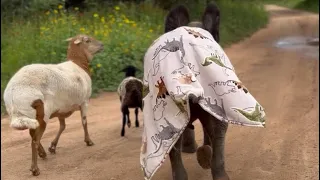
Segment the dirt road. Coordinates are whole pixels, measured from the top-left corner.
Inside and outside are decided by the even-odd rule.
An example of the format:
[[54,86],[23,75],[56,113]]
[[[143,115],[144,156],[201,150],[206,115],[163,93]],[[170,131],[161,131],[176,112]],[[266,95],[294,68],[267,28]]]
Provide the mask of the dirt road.
[[[267,116],[267,128],[253,128],[230,125],[227,135],[226,146],[226,169],[232,180],[317,180],[319,176],[319,158],[318,154],[319,146],[318,82],[319,64],[319,58],[306,55],[300,51],[296,51],[276,48],[272,45],[279,39],[289,36],[319,36],[319,20],[318,15],[289,10],[273,6],[266,6],[271,15],[270,24],[249,38],[226,49],[226,52],[233,63],[239,77],[266,110]],[[79,113],[72,115],[67,121],[67,127],[59,142],[56,155],[48,154],[47,160],[39,160],[40,176],[34,178],[30,172],[31,156],[30,139],[28,131],[14,131],[9,128],[9,123],[7,119],[1,119],[1,179],[6,180],[28,179],[73,180],[142,180],[143,178],[139,163],[139,156],[142,128],[127,128],[126,137],[120,137],[121,116],[118,97],[115,93],[104,93],[97,98],[91,100],[88,115],[88,126],[91,139],[95,142],[95,146],[87,147],[83,141],[84,137]],[[211,179],[209,170],[202,170],[196,161],[196,156],[192,154],[183,154],[184,161],[190,180],[207,180]],[[59,123],[55,119],[49,124],[42,140],[42,144],[47,148],[50,144],[58,130]],[[171,180],[170,163],[168,159],[152,180]],[[200,143],[202,139],[202,133],[198,122],[196,122],[197,141]],[[131,111],[132,119],[134,113]]]

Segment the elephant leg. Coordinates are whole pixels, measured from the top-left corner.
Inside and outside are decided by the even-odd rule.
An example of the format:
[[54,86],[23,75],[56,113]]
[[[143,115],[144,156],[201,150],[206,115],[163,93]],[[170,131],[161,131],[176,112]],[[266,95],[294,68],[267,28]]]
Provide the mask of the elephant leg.
[[223,122],[212,117],[215,125],[214,128],[214,135],[212,141],[212,145],[213,155],[211,163],[211,172],[214,180],[228,180],[230,179],[228,175],[225,170],[224,148],[225,146],[225,137],[228,127],[228,123],[224,122]]
[[191,124],[189,124],[184,131],[182,135],[182,152],[189,153],[195,153],[197,150],[198,145],[197,144],[195,140],[195,135],[194,126]]
[[173,180],[188,180],[187,172],[186,171],[183,165],[181,154],[181,148],[182,138],[181,136],[177,142],[176,142],[175,146],[171,149],[170,153],[169,153],[172,170],[172,172]]
[[206,134],[211,141],[211,149],[209,145],[204,145],[201,151],[200,147],[197,152],[198,161],[201,166],[206,165],[205,167],[208,167],[208,161],[210,158],[210,166],[213,180],[229,180],[229,178],[226,172],[225,173],[224,151],[224,147],[225,135],[227,130],[228,124],[219,120],[218,120],[206,112],[204,113],[205,112],[201,113],[201,117],[199,118],[203,127],[203,129]]
[[199,117],[199,119],[202,125],[203,131],[203,145],[198,148],[197,151],[197,160],[200,166],[204,169],[210,169],[211,167],[211,160],[213,155],[212,155],[211,138],[213,136],[214,130],[213,126],[213,122],[210,122],[211,118],[211,117],[208,113],[203,110],[200,110]]

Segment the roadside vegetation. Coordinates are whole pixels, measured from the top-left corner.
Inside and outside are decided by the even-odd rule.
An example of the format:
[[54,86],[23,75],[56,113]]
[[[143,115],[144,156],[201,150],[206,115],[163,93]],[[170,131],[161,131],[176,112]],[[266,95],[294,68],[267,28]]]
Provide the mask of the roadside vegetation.
[[[142,70],[144,53],[155,38],[162,34],[164,20],[167,10],[160,7],[155,7],[152,1],[148,1],[137,3],[132,2],[122,3],[100,4],[90,1],[90,6],[85,12],[80,12],[79,7],[73,7],[70,13],[65,13],[61,0],[30,0],[28,5],[14,4],[17,0],[8,1],[2,0],[1,25],[1,96],[11,76],[20,68],[25,65],[33,63],[58,63],[66,60],[67,43],[65,39],[80,33],[91,35],[102,41],[106,48],[92,61],[90,70],[92,74],[93,84],[93,94],[95,95],[101,91],[114,91],[124,76],[118,71],[125,66],[130,64],[135,66]],[[221,12],[221,24],[220,29],[221,37],[221,44],[225,47],[242,39],[249,36],[256,31],[266,25],[268,21],[268,17],[261,4],[253,2],[248,3],[244,3],[240,1],[222,0],[217,2]],[[202,11],[205,6],[206,1],[200,1],[196,4],[189,4],[189,7],[192,11],[192,17],[198,19],[198,12]],[[4,113],[3,101],[1,101],[1,112]],[[142,72],[137,76],[142,78]]]

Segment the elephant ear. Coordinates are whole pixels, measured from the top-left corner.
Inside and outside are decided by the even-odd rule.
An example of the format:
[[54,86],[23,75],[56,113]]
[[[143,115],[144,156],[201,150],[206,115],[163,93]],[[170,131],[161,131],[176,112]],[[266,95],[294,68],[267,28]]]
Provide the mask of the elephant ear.
[[203,28],[208,31],[210,32],[210,34],[214,37],[215,41],[219,43],[220,38],[219,34],[220,16],[220,11],[216,4],[213,2],[209,2],[203,14],[202,19]]
[[173,30],[179,27],[188,25],[188,24],[190,21],[188,10],[185,6],[181,5],[178,5],[169,12],[166,18],[165,23],[165,33]]

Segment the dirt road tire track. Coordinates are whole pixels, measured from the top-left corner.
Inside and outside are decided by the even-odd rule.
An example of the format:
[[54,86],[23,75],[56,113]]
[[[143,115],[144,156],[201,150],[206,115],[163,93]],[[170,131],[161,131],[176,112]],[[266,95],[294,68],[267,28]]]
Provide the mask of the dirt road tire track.
[[[234,65],[239,77],[266,110],[267,116],[267,128],[252,128],[230,125],[227,135],[226,146],[226,168],[231,180],[319,180],[319,115],[318,111],[319,59],[307,57],[298,52],[277,49],[271,45],[279,38],[292,35],[314,36],[319,34],[319,19],[317,15],[299,11],[295,11],[270,5],[266,7],[271,16],[270,24],[249,38],[225,50]],[[47,160],[38,160],[41,175],[34,178],[28,170],[31,164],[31,156],[30,139],[28,131],[15,131],[9,128],[9,123],[7,118],[1,119],[1,180],[43,179],[58,180],[82,180],[86,179],[95,180],[142,180],[143,176],[139,163],[139,156],[142,128],[127,128],[126,137],[120,137],[121,117],[119,100],[116,93],[103,93],[97,98],[91,100],[88,112],[88,127],[91,138],[96,145],[88,148],[84,142],[84,135],[81,123],[80,113],[76,113],[66,120],[66,129],[61,136],[55,156],[48,153]],[[183,154],[183,158],[190,180],[211,180],[210,171],[204,170],[197,164],[195,154]],[[58,131],[59,124],[55,118],[49,124],[41,142],[46,150]],[[152,180],[171,180],[171,175],[170,163],[168,159]],[[202,139],[202,133],[199,122],[196,122],[196,137],[199,144]]]

